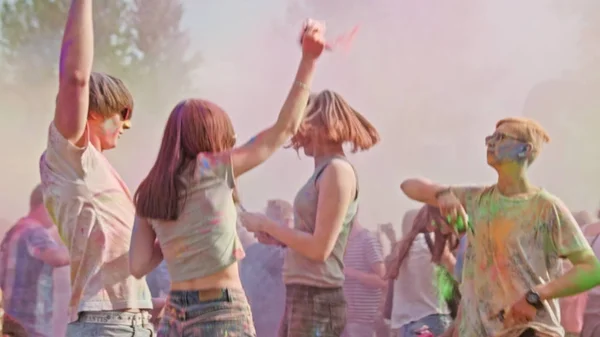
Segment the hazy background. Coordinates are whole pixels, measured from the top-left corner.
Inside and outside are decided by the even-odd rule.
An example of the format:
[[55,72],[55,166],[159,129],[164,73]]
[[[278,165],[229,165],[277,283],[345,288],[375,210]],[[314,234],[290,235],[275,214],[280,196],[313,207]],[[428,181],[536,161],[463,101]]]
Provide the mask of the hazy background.
[[[297,39],[302,20],[307,17],[326,20],[330,38],[361,24],[351,50],[325,54],[319,62],[314,91],[328,88],[338,91],[379,129],[383,141],[370,151],[351,156],[360,175],[361,203],[360,220],[369,228],[388,221],[399,225],[403,213],[415,205],[400,193],[399,184],[405,177],[424,176],[446,183],[491,183],[496,175],[485,163],[484,137],[493,132],[495,121],[506,116],[529,115],[541,121],[553,139],[532,169],[532,179],[560,197],[573,209],[594,211],[600,204],[600,173],[598,121],[600,101],[600,8],[597,0],[576,1],[392,0],[224,0],[214,1],[135,0],[113,2],[118,4],[95,14],[108,16],[95,22],[98,36],[96,42],[97,68],[122,76],[133,90],[136,103],[132,129],[123,136],[118,149],[106,153],[133,191],[154,162],[163,127],[172,106],[182,98],[193,96],[211,99],[229,111],[242,142],[274,121],[292,81],[300,55]],[[3,53],[0,66],[3,76],[0,94],[2,161],[0,172],[0,218],[4,219],[0,232],[27,212],[29,192],[39,180],[38,159],[45,147],[48,123],[53,115],[60,30],[64,25],[67,0],[56,6],[51,0],[34,0],[29,12],[17,13],[5,9],[0,17]],[[268,198],[291,199],[312,172],[312,161],[289,150],[281,150],[268,162],[239,180],[242,201],[248,209],[261,210]],[[137,25],[130,35],[122,33],[124,21]],[[135,40],[135,48],[118,41]],[[28,2],[16,0],[7,4]]]

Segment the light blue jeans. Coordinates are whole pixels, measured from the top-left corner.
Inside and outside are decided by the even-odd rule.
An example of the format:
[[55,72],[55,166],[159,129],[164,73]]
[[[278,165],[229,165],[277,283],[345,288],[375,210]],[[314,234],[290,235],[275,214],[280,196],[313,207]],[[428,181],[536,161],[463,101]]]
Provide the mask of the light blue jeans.
[[401,327],[399,333],[399,337],[419,337],[418,333],[424,326],[428,327],[430,332],[436,337],[442,334],[448,329],[452,322],[452,318],[448,315],[437,314],[433,314],[422,318],[416,321],[411,322]]
[[139,313],[119,312],[112,311],[110,312],[81,312],[77,321],[70,323],[67,327],[66,337],[155,337],[153,325],[150,322],[150,314],[146,312]]

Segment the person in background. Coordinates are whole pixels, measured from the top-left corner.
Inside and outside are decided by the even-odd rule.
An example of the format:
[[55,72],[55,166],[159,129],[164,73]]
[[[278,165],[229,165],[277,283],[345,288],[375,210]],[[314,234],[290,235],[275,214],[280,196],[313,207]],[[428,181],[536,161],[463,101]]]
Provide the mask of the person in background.
[[[282,245],[268,245],[258,242],[246,248],[246,257],[240,262],[240,277],[251,307],[254,324],[259,337],[276,337],[278,328],[281,319],[281,315],[285,308],[285,285],[282,278],[284,260],[286,248]],[[281,225],[289,228],[293,227],[293,207],[289,202],[279,199],[272,199],[267,201],[266,216]]]
[[170,279],[167,266],[165,261],[163,261],[146,276],[146,280],[151,293],[153,298],[166,298],[168,294],[170,287]]
[[589,224],[593,223],[595,221],[591,213],[587,211],[576,211],[578,212],[573,212],[573,216],[579,226],[582,227]]
[[[69,313],[68,308],[71,295],[70,274],[70,265],[66,265],[64,266],[55,268],[53,274],[54,288],[53,286],[54,292],[53,296],[54,300],[53,319],[54,336],[65,336],[68,323],[69,323]],[[59,233],[57,226],[51,226],[49,229],[50,235],[54,241],[62,245],[64,245]]]
[[[392,261],[389,265],[389,272],[387,277],[394,280],[394,294],[391,321],[391,328],[398,333],[392,337],[411,337],[418,336],[423,333],[425,328],[434,336],[439,336],[449,327],[452,321],[448,305],[441,300],[435,285],[436,275],[435,265],[439,264],[451,274],[454,270],[455,258],[451,252],[453,247],[451,237],[431,227],[432,222],[440,223],[443,221],[437,210],[430,206],[423,206],[416,215],[413,222],[403,222],[402,238],[399,243]],[[434,231],[435,235],[430,234]]]
[[[583,328],[584,322],[584,314],[588,299],[588,292],[584,292],[579,294],[571,296],[560,298],[559,302],[561,314],[561,323],[565,331],[565,337],[579,337]],[[591,223],[593,219],[590,213],[586,211],[573,212],[573,216],[577,223],[582,228],[587,224]],[[563,268],[563,272],[566,273],[572,268],[572,264],[567,260],[562,260]]]
[[[390,325],[390,321],[393,299],[389,296],[393,296],[393,280],[386,280],[386,286],[383,290],[376,326],[376,337],[391,337]],[[387,269],[388,261],[395,246],[397,241],[397,235],[392,223],[378,224],[379,239],[383,247],[385,241],[382,240],[385,238],[389,246],[389,251],[384,258],[384,263]]]
[[[386,235],[391,244],[391,252],[385,257],[386,273],[385,277],[388,281],[382,312],[382,315],[386,320],[390,321],[390,335],[394,336],[398,335],[398,329],[391,329],[391,317],[393,308],[394,296],[394,287],[395,279],[390,277],[390,270],[396,260],[399,253],[398,251],[400,247],[396,237],[396,231],[386,230]],[[402,234],[402,228],[410,228],[410,227],[418,213],[419,209],[414,209],[406,212],[403,217],[401,227],[401,236]]]
[[[54,226],[44,207],[41,187],[38,185],[33,191],[30,198],[30,209],[29,214],[22,218],[8,231],[0,245],[0,283],[3,294],[5,317],[5,334],[11,333],[21,335],[23,331],[30,337],[55,337],[53,333],[54,289],[53,271],[57,268],[66,266],[70,263],[68,251],[62,243],[54,240],[49,230]],[[7,323],[12,320],[16,322],[23,330],[14,327],[8,328]]]
[[385,273],[385,268],[381,243],[375,235],[361,225],[359,221],[355,219],[349,236],[344,257],[344,269],[345,279],[343,287],[344,293],[347,303],[347,322],[343,337],[375,337],[375,326],[379,313],[383,292],[387,285],[384,279]]
[[[581,337],[596,337],[600,336],[600,285],[587,292],[587,302],[583,318],[583,327],[581,333]],[[600,220],[584,226],[582,229],[596,256],[600,260]]]

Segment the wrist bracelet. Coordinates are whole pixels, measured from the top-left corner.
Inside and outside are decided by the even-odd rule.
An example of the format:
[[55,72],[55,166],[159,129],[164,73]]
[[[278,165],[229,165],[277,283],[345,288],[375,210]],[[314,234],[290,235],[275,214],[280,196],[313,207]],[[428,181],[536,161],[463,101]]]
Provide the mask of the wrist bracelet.
[[306,84],[300,81],[296,81],[295,80],[294,85],[300,86],[299,87],[310,92],[310,87]]

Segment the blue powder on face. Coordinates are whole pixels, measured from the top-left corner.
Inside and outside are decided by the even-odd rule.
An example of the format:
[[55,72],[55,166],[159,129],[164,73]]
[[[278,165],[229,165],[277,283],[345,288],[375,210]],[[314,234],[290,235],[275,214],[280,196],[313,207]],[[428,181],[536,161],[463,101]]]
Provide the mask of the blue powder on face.
[[510,141],[512,142],[505,142],[501,144],[496,145],[494,152],[499,160],[507,160],[516,161],[523,158],[518,155],[526,151],[526,145],[521,143],[517,142]]

